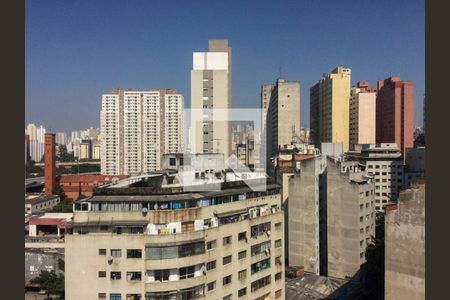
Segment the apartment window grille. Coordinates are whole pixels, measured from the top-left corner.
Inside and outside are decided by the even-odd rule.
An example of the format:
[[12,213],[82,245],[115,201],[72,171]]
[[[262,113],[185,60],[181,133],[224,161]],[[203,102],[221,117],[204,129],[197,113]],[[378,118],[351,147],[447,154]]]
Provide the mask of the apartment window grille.
[[227,275],[229,276],[223,277],[223,286],[230,284],[232,281],[232,275]]

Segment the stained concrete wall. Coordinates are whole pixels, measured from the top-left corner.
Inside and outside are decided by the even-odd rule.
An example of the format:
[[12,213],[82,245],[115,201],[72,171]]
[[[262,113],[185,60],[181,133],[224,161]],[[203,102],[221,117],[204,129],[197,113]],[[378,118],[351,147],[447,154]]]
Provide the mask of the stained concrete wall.
[[304,266],[306,272],[319,273],[319,186],[318,182],[319,178],[319,174],[323,173],[326,167],[326,162],[322,157],[318,157],[302,162],[302,166],[301,175],[298,174],[289,180],[289,189],[288,230],[288,242],[289,266]]
[[347,276],[354,276],[359,270],[361,264],[365,262],[364,254],[365,248],[370,239],[371,235],[374,235],[375,212],[373,204],[374,198],[374,183],[358,183],[350,180],[349,173],[345,173],[341,172],[341,165],[328,158],[327,169],[327,205],[328,257],[328,276],[343,278]]
[[397,209],[387,213],[385,222],[385,299],[388,300],[406,299],[411,300],[420,300],[425,299],[425,184],[418,184],[412,188],[401,192],[400,195]]

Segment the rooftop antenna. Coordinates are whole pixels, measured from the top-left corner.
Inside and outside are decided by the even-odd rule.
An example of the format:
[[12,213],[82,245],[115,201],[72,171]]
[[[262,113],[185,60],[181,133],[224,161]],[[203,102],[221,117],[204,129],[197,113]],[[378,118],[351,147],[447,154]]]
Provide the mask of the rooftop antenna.
[[282,68],[283,67],[279,66],[279,78],[282,78]]

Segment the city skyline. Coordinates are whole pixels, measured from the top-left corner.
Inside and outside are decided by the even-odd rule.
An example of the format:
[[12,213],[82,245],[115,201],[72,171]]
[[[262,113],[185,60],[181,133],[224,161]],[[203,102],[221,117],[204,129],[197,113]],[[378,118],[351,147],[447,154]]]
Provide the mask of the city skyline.
[[[175,88],[185,97],[186,107],[190,107],[190,71],[192,67],[192,52],[203,49],[205,39],[227,38],[233,49],[233,107],[260,107],[260,85],[274,82],[280,74],[290,80],[298,80],[302,86],[301,95],[302,126],[309,127],[309,89],[322,75],[338,65],[345,65],[352,69],[352,86],[363,79],[371,85],[392,75],[415,83],[415,125],[422,125],[424,82],[424,5],[423,1],[386,3],[369,3],[356,7],[348,3],[282,3],[269,9],[261,1],[242,4],[240,11],[221,3],[208,4],[208,8],[215,17],[210,20],[194,21],[201,15],[202,1],[191,3],[176,2],[177,10],[171,11],[172,18],[151,14],[152,18],[139,18],[161,8],[162,2],[134,2],[129,5],[99,1],[95,3],[26,3],[26,123],[44,124],[55,131],[69,132],[77,128],[100,127],[99,112],[101,95],[116,87],[140,89]],[[338,16],[341,30],[335,30],[334,19]],[[416,20],[412,25],[407,19]],[[107,20],[102,15],[110,16]],[[129,47],[133,41],[135,46]]]

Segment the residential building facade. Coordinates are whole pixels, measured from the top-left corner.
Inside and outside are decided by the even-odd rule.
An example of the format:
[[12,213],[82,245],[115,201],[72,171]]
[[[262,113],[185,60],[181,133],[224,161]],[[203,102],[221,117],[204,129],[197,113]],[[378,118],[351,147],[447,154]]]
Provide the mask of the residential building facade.
[[312,142],[319,148],[322,142],[343,143],[344,151],[348,151],[349,147],[349,118],[351,75],[351,69],[339,66],[330,73],[324,75],[310,90],[310,118],[311,122],[310,126]]
[[382,81],[378,81],[377,86],[377,116],[376,143],[396,143],[399,147],[403,155],[405,155],[405,148],[413,148],[414,140],[413,136],[414,128],[414,84],[409,81],[403,81],[398,77],[390,77]]
[[146,91],[124,90],[117,90],[102,96],[101,127],[101,171],[103,175],[124,175],[137,174],[160,169],[161,156],[165,151],[178,152],[183,152],[184,123],[183,118],[183,98],[182,94],[176,94],[174,90],[162,89]]
[[227,159],[231,152],[231,133],[230,110],[232,106],[232,52],[227,40],[209,40],[208,52],[193,52],[193,67],[191,71],[191,107],[193,110],[191,122],[194,122],[191,133],[190,141],[193,153],[223,153]]
[[283,78],[279,78],[273,88],[271,94],[266,117],[266,131],[267,135],[266,140],[267,159],[269,160],[277,155],[279,147],[290,144],[296,135],[300,134],[300,83],[297,81],[289,81]]
[[359,81],[356,86],[351,89],[350,108],[349,117],[350,115],[349,134],[349,146],[350,150],[354,150],[355,145],[360,144],[376,144],[376,88],[369,88],[368,82],[364,81]]
[[[222,181],[221,191],[199,192],[195,194],[181,192],[183,188],[169,183],[167,176],[184,176],[175,172],[170,175],[165,172],[149,174],[139,189],[119,184],[98,190],[92,197],[74,204],[73,234],[65,235],[66,279],[65,299],[196,299],[200,298],[213,299],[283,299],[285,294],[284,277],[284,255],[283,212],[280,207],[279,186],[269,184],[265,191],[255,192],[240,181]],[[144,182],[162,182],[155,192],[153,183],[145,186]],[[208,180],[198,178],[199,182],[207,185]],[[136,183],[133,177],[128,181]]]
[[394,144],[383,143],[381,144],[363,145],[359,146],[357,150],[353,152],[347,153],[346,158],[350,160],[355,160],[365,167],[366,175],[373,176],[375,183],[375,207],[377,211],[383,211],[387,204],[391,202],[395,202],[398,198],[399,193],[404,185],[404,167],[402,155],[396,143]]

